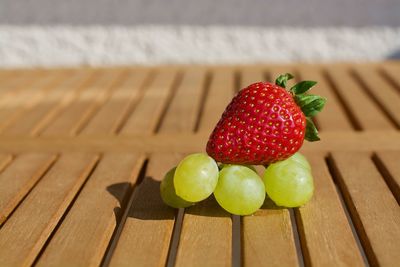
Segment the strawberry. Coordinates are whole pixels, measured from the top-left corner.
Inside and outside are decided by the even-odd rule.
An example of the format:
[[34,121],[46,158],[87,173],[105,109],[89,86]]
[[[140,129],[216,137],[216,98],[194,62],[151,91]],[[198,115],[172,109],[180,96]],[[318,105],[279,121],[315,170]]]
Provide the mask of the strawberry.
[[287,81],[294,77],[288,73],[277,77],[275,84],[268,82],[257,82],[243,89],[232,99],[212,133],[207,144],[207,153],[217,161],[228,164],[240,164],[265,165],[288,158],[300,149],[304,139],[311,141],[319,141],[318,132],[311,118],[321,111],[327,99],[305,93],[317,83],[313,81],[304,81],[297,84],[289,90],[285,89]]

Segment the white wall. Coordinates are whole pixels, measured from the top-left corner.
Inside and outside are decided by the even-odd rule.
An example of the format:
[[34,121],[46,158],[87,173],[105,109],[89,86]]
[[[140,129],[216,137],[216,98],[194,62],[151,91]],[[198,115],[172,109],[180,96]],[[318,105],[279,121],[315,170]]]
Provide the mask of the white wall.
[[340,0],[332,1],[310,0],[283,0],[277,1],[255,0],[93,0],[18,0],[0,0],[0,67],[48,66],[65,65],[98,65],[184,63],[235,63],[317,61],[368,61],[400,57],[400,0]]

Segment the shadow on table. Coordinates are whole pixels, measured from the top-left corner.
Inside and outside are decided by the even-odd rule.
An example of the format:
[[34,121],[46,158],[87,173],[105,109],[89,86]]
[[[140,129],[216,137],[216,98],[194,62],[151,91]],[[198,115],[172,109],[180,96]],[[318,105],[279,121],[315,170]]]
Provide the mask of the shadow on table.
[[189,214],[198,216],[215,217],[230,217],[230,214],[221,208],[215,199],[213,195],[212,195],[205,200],[204,200],[191,207],[185,209],[185,214]]
[[263,207],[262,205],[261,210],[280,210],[287,209],[286,207],[278,206],[267,196],[269,195],[267,195],[264,202]]
[[[173,219],[176,211],[163,203],[160,194],[160,182],[148,176],[143,179],[144,180],[133,189],[133,200],[128,212],[127,217],[135,218],[143,220],[164,220]],[[121,218],[123,210],[130,204],[128,199],[131,194],[124,194],[124,192],[132,192],[132,185],[129,183],[120,183],[116,184],[113,184],[107,187],[107,191],[115,197],[119,202],[119,207],[115,207],[114,211],[117,221]],[[127,186],[130,188],[126,191]]]
[[[174,219],[177,209],[170,208],[165,204],[163,202],[160,195],[160,181],[156,180],[148,176],[143,179],[141,183],[134,188],[132,205],[129,208],[127,216],[128,217],[144,220],[165,220]],[[205,200],[200,202],[193,206],[185,209],[185,214],[210,217],[230,217],[231,215],[220,207],[212,194],[210,197]],[[122,212],[128,204],[128,199],[130,194],[125,193],[133,191],[130,183],[129,182],[113,184],[107,187],[107,191],[115,197],[119,201],[119,206],[114,208],[116,220],[119,221],[122,215]],[[264,203],[259,212],[264,212],[270,210],[282,210],[286,208],[275,205],[267,196]]]
[[129,195],[125,192],[129,192],[131,188],[131,184],[127,182],[122,182],[124,183],[119,183],[113,184],[107,187],[107,191],[118,200],[119,204],[117,207],[114,207],[114,212],[115,218],[117,222],[119,221],[122,215],[122,211],[121,207],[123,207],[126,202],[126,195]]

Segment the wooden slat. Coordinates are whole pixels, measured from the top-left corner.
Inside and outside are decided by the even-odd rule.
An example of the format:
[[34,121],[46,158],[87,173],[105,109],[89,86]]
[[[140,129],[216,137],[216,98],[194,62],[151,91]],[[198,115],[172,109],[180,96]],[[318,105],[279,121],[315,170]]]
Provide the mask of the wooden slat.
[[6,79],[12,77],[13,71],[11,70],[1,70],[0,73],[0,85],[4,83],[4,81],[8,80]]
[[24,90],[29,84],[32,81],[39,75],[41,75],[44,73],[40,70],[34,70],[28,71],[20,70],[16,70],[0,83],[0,97],[2,98],[7,97],[12,94],[16,94],[16,93]]
[[40,251],[76,194],[86,179],[98,158],[97,156],[82,154],[64,154],[60,158],[49,172],[41,180],[21,204],[11,217],[5,223],[0,230],[0,266],[27,266],[32,264]]
[[332,154],[335,172],[347,205],[351,214],[369,261],[371,265],[388,266],[396,266],[400,261],[400,255],[398,252],[400,245],[400,209],[398,204],[383,179],[374,165],[368,153],[358,152],[334,152]]
[[336,95],[319,68],[310,66],[303,66],[298,69],[299,71],[301,80],[310,80],[317,81],[317,85],[311,89],[311,93],[325,97],[327,100],[326,104],[322,112],[317,115],[316,118],[319,130],[326,131],[337,131],[341,130],[346,131],[352,131],[353,127],[350,121],[341,105],[339,100]]
[[106,70],[96,72],[95,78],[80,94],[78,98],[63,110],[56,120],[49,124],[40,135],[44,136],[65,135],[76,135],[102,103],[107,99],[116,84],[124,73],[122,70]]
[[400,203],[400,163],[399,165],[400,152],[398,151],[379,151],[381,152],[377,152],[378,163],[379,163],[386,176],[386,181],[398,203]]
[[165,266],[170,242],[174,225],[174,221],[175,211],[164,204],[160,196],[159,190],[160,182],[167,171],[178,163],[182,155],[169,153],[167,154],[156,154],[151,156],[146,173],[145,178],[135,191],[134,196],[130,203],[131,206],[116,247],[110,262],[110,266]]
[[383,74],[392,81],[394,85],[396,85],[398,90],[400,91],[400,75],[399,77],[400,69],[400,65],[398,61],[397,60],[396,64],[389,64],[387,63],[382,65],[381,67],[383,71]]
[[400,93],[381,76],[378,72],[376,68],[369,67],[365,66],[358,66],[355,70],[359,78],[363,83],[371,95],[373,95],[380,104],[381,108],[385,110],[395,123],[398,129],[400,126]]
[[220,208],[213,197],[212,197],[192,207],[186,209],[183,220],[182,229],[176,260],[176,266],[231,266],[232,252],[231,248],[232,240],[232,222],[229,214]]
[[4,224],[3,223],[15,208],[42,176],[49,167],[55,161],[55,156],[47,154],[36,154],[25,154],[18,156],[6,170],[0,174],[0,225]]
[[0,172],[2,172],[12,160],[13,156],[9,154],[5,154],[1,153],[0,156]]
[[201,68],[194,69],[188,69],[184,72],[182,80],[176,91],[176,92],[166,112],[165,117],[161,124],[160,129],[163,133],[189,132],[193,131],[198,118],[203,93],[206,80],[206,70]]
[[298,266],[298,262],[291,223],[290,215],[288,210],[283,208],[279,208],[274,205],[271,200],[267,199],[266,200],[263,207],[252,216],[246,216],[242,217],[242,253],[244,266]]
[[61,264],[67,266],[99,266],[112,235],[120,218],[120,209],[123,208],[124,202],[133,184],[135,183],[144,160],[144,158],[134,154],[115,154],[110,153],[105,155],[88,181],[61,225],[51,240],[43,254],[37,263],[37,266],[55,266]]
[[34,76],[33,80],[28,80],[31,82],[28,84],[24,84],[20,90],[11,91],[8,95],[2,98],[0,102],[0,131],[5,128],[5,127],[23,114],[24,110],[36,104],[41,98],[45,96],[48,91],[52,89],[53,86],[62,81],[62,80],[68,72],[62,71],[52,71],[50,72],[44,72],[40,75]]
[[[182,224],[182,230],[176,257],[176,266],[229,266],[231,263],[232,225],[230,215],[221,209],[213,198],[197,204],[196,206],[185,209],[185,213]],[[197,120],[194,114],[198,113],[193,109],[199,106],[192,102],[193,108],[186,104],[187,100],[183,98],[180,98],[175,101],[175,105],[182,107],[181,121],[184,121],[186,127],[180,127],[177,131],[175,126],[178,122],[165,124],[160,130],[161,133],[166,132],[170,133],[189,132],[193,129],[194,124]],[[214,77],[209,92],[208,98],[218,89],[226,93],[234,91],[233,85],[233,81],[230,81],[230,87],[222,88],[217,88],[219,82],[221,82],[220,86],[226,86],[225,81],[217,80],[222,77]],[[167,122],[172,120],[176,114],[172,112],[165,118]],[[202,142],[202,148],[196,152],[200,152],[205,150],[205,142]],[[209,114],[216,119],[222,114],[222,110],[220,114]],[[202,131],[204,126],[200,124],[199,130]],[[184,120],[183,116],[188,116]]]
[[[150,266],[159,266],[165,264],[170,239],[172,235],[172,229],[175,213],[167,212],[169,210],[165,204],[163,204],[159,196],[159,183],[156,183],[153,179],[160,181],[167,170],[175,166],[182,157],[181,155],[156,155],[150,160],[149,171],[151,174],[154,170],[156,162],[165,162],[170,164],[162,164],[163,172],[157,172],[155,177],[146,177],[135,193],[136,196],[132,203],[130,214],[136,214],[140,211],[141,216],[150,216],[149,219],[155,216],[161,216],[163,220],[156,222],[141,223],[139,220],[128,218],[116,250],[112,259],[111,265],[123,265],[132,262],[139,262],[139,265]],[[201,101],[201,96],[206,73],[204,69],[187,69],[183,74],[183,78],[176,91],[175,97],[167,109],[165,117],[160,126],[159,132],[163,133],[176,133],[185,132],[189,133],[193,131],[196,124]],[[148,254],[149,244],[147,240],[144,247],[136,248],[135,243],[142,244],[144,239],[155,240],[160,234],[160,229],[167,229],[163,236],[165,241],[161,242],[152,253],[155,258],[151,258],[150,261],[144,261],[143,257]],[[132,258],[126,250],[134,246],[137,251]],[[147,213],[142,202],[148,202],[152,206],[147,206]],[[124,238],[125,232],[129,232],[129,238]],[[153,195],[149,195],[149,190],[154,191]],[[159,211],[164,206],[165,212]]]
[[313,199],[304,206],[296,210],[296,218],[300,229],[299,231],[302,242],[304,259],[307,266],[364,266],[364,263],[344,211],[334,184],[330,175],[322,153],[306,153],[305,155],[309,161],[312,168],[315,189]]
[[142,92],[142,87],[148,78],[149,74],[147,70],[132,70],[127,73],[126,77],[121,84],[117,86],[107,103],[104,104],[80,134],[82,135],[105,134],[115,134],[121,124],[128,114],[132,105],[137,101]]
[[357,128],[364,130],[379,130],[394,129],[394,126],[373,101],[368,96],[364,90],[351,75],[348,69],[341,67],[329,67],[327,73],[339,94],[340,94],[345,104],[356,120]]
[[174,69],[161,69],[156,72],[153,80],[149,86],[145,90],[143,97],[134,110],[132,114],[123,127],[121,131],[121,135],[140,133],[150,133],[154,132],[164,111],[167,104],[168,97],[172,92],[174,84],[177,80],[177,71]]
[[72,73],[57,86],[50,91],[46,96],[41,98],[36,105],[27,109],[21,114],[20,118],[15,120],[4,129],[1,133],[3,135],[35,135],[43,126],[47,122],[57,115],[60,110],[71,102],[81,88],[90,77],[92,73],[89,71],[80,70]]
[[262,68],[242,68],[240,72],[240,83],[239,81],[240,86],[239,90],[244,88],[248,86],[253,83],[257,82],[261,82],[266,81],[266,74]]
[[224,69],[217,69],[212,72],[211,79],[206,98],[202,114],[200,120],[199,127],[198,131],[210,133],[216,125],[222,114],[234,95],[235,91],[234,77],[234,73],[232,69],[226,68]]
[[[253,215],[255,216],[246,216],[242,217],[242,248],[243,262],[244,266],[297,266],[298,264],[294,239],[289,211],[288,209],[278,209],[270,200],[266,200],[264,207]],[[250,72],[242,71],[241,80],[241,88],[256,81],[263,81],[264,73],[262,69],[258,69]]]
[[[192,134],[185,133],[148,135],[143,134],[120,136],[88,136],[66,137],[43,137],[39,138],[31,137],[6,137],[0,138],[0,151],[16,153],[33,151],[38,152],[82,151],[91,152],[124,152],[134,151],[141,152],[171,152],[191,153],[204,151],[209,135],[209,131],[204,133]],[[400,132],[392,131],[339,132],[324,131],[320,135],[322,141],[316,142],[304,142],[302,149],[304,151],[349,151],[400,150]]]

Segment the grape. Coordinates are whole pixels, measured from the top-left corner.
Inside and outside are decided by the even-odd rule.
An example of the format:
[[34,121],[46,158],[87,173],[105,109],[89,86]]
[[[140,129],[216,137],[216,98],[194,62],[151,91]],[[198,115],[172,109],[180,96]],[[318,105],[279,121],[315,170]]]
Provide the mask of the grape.
[[224,167],[220,172],[218,183],[214,193],[216,199],[220,206],[232,214],[241,215],[248,215],[253,213],[259,209],[264,202],[265,196],[265,190],[263,182],[256,172],[245,166],[237,165],[230,165]]
[[296,162],[300,164],[305,168],[311,171],[311,167],[305,156],[298,152],[296,153],[287,159],[287,160],[291,160]]
[[269,197],[279,206],[292,207],[297,207],[303,205],[311,199],[314,190],[313,179],[310,170],[305,165],[293,160],[289,159],[269,165],[265,171],[263,179],[266,191]]
[[160,190],[161,196],[165,204],[166,204],[174,208],[183,208],[188,207],[194,204],[194,203],[186,201],[178,196],[176,194],[173,182],[174,175],[175,173],[176,167],[173,168],[167,172],[162,181],[160,186]]
[[[252,170],[257,173],[257,172],[254,166],[252,165],[240,165],[239,166],[243,166],[248,168]],[[219,165],[219,169],[221,170],[225,167],[234,165],[235,164],[223,164],[223,163]],[[239,165],[236,165],[237,166]]]
[[176,194],[186,201],[197,202],[205,199],[213,193],[218,181],[218,172],[219,172],[217,163],[212,158],[205,154],[198,153],[196,154],[191,154],[182,160],[177,167],[174,177],[174,183]]

